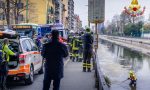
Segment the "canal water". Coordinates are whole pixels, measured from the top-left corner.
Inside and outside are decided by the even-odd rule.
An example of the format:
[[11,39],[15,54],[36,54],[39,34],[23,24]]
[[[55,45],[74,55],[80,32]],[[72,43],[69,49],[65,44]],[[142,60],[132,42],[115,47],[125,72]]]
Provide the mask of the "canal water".
[[[111,90],[150,90],[150,57],[138,52],[130,50],[130,49],[122,47],[105,41],[101,41],[99,45],[98,55],[99,61],[100,66],[101,64],[101,69],[105,76],[106,76],[110,79],[111,83]],[[132,70],[135,72],[135,73],[137,77],[137,84],[136,88],[131,87],[129,86],[130,80],[127,80],[127,79],[129,75],[129,71]]]

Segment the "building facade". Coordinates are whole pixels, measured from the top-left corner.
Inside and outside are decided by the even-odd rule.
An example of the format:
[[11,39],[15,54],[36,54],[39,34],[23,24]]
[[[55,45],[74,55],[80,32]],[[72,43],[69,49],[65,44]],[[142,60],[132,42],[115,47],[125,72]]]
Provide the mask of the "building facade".
[[[16,0],[18,1],[14,3],[18,5],[17,6],[13,5],[10,1],[10,7],[16,7],[14,8],[16,9],[12,9],[10,8],[9,16],[10,16],[9,18],[10,24],[24,23],[28,23],[45,24],[54,23],[55,21],[55,6],[56,0]],[[7,24],[6,19],[6,15],[4,15],[4,9],[2,9],[7,7],[3,7],[3,4],[2,3],[6,4],[6,1],[4,0],[0,0],[0,25],[5,25]],[[14,14],[17,13],[16,15]]]
[[[9,18],[9,22],[11,26],[11,24],[26,23],[45,24],[47,24],[60,23],[64,25],[64,28],[71,30],[75,29],[74,28],[74,1],[72,0],[13,0],[16,1],[14,5],[10,2],[10,6],[13,7],[15,7],[15,9],[11,9],[10,7]],[[6,4],[6,0],[0,0],[0,25],[7,25],[7,21],[6,16],[4,13],[4,4]],[[6,6],[5,7],[6,9]]]
[[68,3],[68,29],[70,30],[74,30],[74,1],[73,0],[69,0]]
[[47,24],[55,23],[55,0],[48,0],[47,7]]
[[63,9],[62,22],[64,26],[64,28],[68,29],[68,24],[69,26],[68,21],[68,1],[70,0],[62,0],[63,5]]
[[79,32],[81,30],[82,26],[82,21],[80,19],[79,15],[75,14],[74,17],[74,23],[73,21],[74,25],[73,28],[74,26],[73,30],[76,32]]

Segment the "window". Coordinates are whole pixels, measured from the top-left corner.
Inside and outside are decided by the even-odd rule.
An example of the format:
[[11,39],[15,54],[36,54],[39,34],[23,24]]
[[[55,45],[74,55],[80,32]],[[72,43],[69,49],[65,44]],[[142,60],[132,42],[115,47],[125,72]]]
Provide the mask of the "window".
[[33,40],[29,40],[29,41],[31,44],[32,51],[38,51],[38,49],[36,45]]
[[32,49],[32,47],[29,41],[30,40],[25,40],[26,43],[29,50],[30,52]]
[[32,49],[30,42],[27,40],[25,40],[22,42],[23,48],[25,51],[31,51],[31,47]]
[[5,20],[5,15],[2,13],[0,13],[0,20]]
[[5,7],[5,3],[2,1],[0,1],[0,8],[4,8]]
[[23,21],[24,19],[24,18],[22,14],[21,13],[18,17],[19,21]]
[[18,3],[17,6],[18,9],[23,9],[23,3]]
[[27,45],[25,41],[22,42],[23,50],[28,51],[28,49]]

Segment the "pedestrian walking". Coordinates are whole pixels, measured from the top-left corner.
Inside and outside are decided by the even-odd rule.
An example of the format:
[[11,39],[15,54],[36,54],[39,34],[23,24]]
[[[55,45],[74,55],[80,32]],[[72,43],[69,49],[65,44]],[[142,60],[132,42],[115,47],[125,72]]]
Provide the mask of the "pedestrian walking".
[[86,70],[89,72],[91,72],[91,68],[92,64],[91,66],[91,60],[93,53],[93,37],[91,33],[89,27],[88,29],[87,27],[86,32],[83,37],[83,50],[84,48],[83,55],[83,60],[84,58],[83,63],[83,72],[86,72]]
[[49,90],[52,79],[53,81],[53,90],[59,90],[60,84],[60,82],[63,77],[63,71],[64,67],[63,58],[64,58],[68,56],[68,52],[67,48],[63,43],[59,42],[59,32],[57,30],[53,30],[51,34],[52,36],[52,37],[49,43],[45,44],[43,47],[42,53],[44,58],[45,58],[45,71],[43,83],[43,90]]

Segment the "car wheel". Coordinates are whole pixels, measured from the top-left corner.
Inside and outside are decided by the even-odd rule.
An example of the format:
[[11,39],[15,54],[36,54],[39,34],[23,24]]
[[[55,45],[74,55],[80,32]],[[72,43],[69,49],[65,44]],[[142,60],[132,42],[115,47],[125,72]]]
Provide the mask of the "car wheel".
[[25,80],[25,84],[28,85],[32,84],[34,80],[34,70],[32,64],[30,68],[30,73],[28,78],[26,79]]
[[42,74],[44,73],[44,63],[43,61],[42,66],[39,72],[37,73]]

